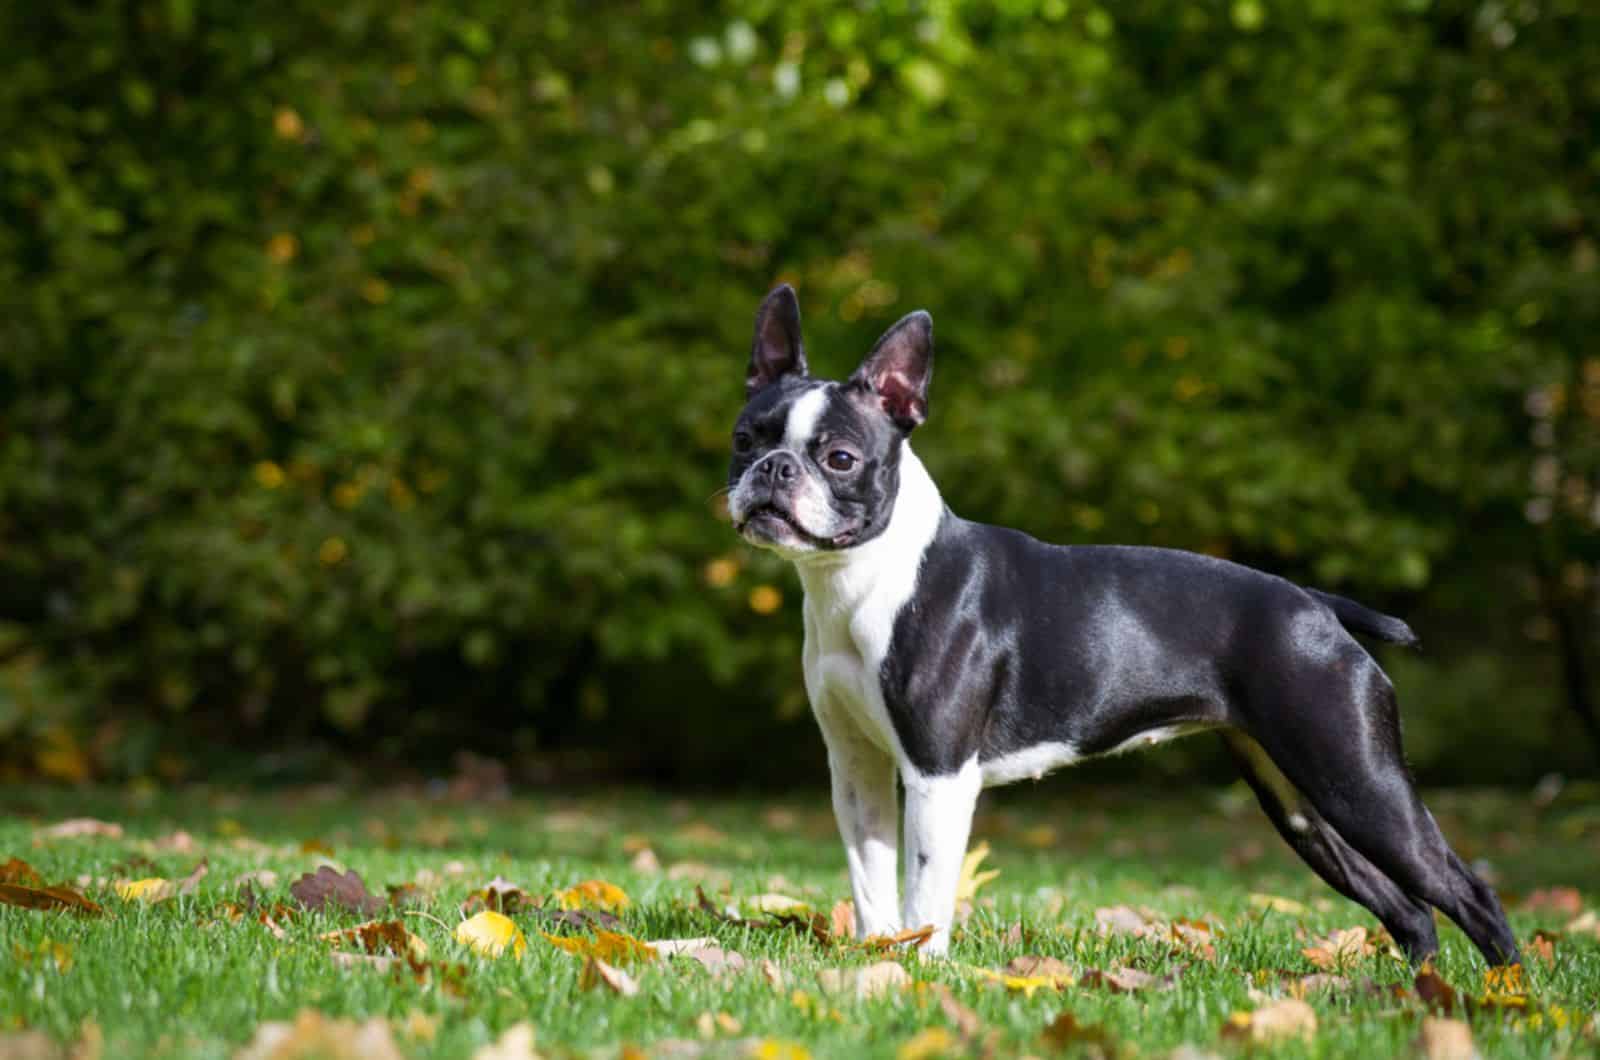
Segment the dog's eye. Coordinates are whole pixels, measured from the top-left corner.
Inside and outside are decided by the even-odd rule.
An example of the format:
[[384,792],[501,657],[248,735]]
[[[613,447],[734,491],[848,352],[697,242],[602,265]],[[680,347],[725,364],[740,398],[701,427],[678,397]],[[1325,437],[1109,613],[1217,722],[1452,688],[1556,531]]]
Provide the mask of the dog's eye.
[[829,469],[839,472],[845,472],[851,470],[855,464],[857,458],[850,452],[843,450],[834,450],[827,454],[825,462]]
[[735,451],[739,453],[744,453],[749,451],[753,445],[753,438],[748,432],[740,431],[735,433],[733,440],[733,446]]

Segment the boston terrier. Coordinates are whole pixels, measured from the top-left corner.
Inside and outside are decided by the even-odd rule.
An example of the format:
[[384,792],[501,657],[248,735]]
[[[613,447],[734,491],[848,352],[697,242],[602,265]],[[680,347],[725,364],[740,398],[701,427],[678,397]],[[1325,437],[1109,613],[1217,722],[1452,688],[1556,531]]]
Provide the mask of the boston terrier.
[[[1052,546],[1015,530],[969,521],[952,514],[907,439],[927,417],[933,346],[931,317],[918,310],[891,326],[848,380],[826,381],[808,375],[797,298],[785,284],[760,305],[746,379],[746,403],[733,432],[727,508],[742,538],[792,561],[804,586],[804,683],[827,747],[835,809],[862,937],[932,924],[925,954],[948,951],[958,878],[979,791],[1076,762],[1202,730],[1216,731],[1284,840],[1333,888],[1371,910],[1415,963],[1438,952],[1433,906],[1457,922],[1492,965],[1519,961],[1517,945],[1495,894],[1451,849],[1416,792],[1403,759],[1394,690],[1384,672],[1351,633],[1409,646],[1417,641],[1406,623],[1344,598],[1204,554],[1148,547]],[[897,783],[905,790],[906,899],[899,905]]]

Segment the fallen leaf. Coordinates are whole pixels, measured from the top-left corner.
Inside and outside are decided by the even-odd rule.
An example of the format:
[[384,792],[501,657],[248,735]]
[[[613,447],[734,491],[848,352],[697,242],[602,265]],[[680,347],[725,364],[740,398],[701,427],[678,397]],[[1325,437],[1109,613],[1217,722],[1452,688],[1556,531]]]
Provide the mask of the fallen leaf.
[[885,961],[858,968],[825,968],[817,973],[817,982],[827,994],[849,993],[860,999],[872,998],[892,990],[903,988],[911,982],[911,978],[903,966],[895,962]]
[[1073,970],[1058,958],[1034,955],[1024,955],[1013,958],[1004,968],[1007,975],[1027,977],[1055,977],[1069,980],[1073,979]]
[[497,876],[485,886],[469,894],[462,904],[462,912],[470,914],[485,909],[500,913],[513,914],[535,905],[530,895],[519,886],[501,877]]
[[715,846],[719,846],[729,842],[726,834],[711,826],[702,822],[695,822],[678,830],[676,834],[677,839],[688,844]]
[[192,894],[209,871],[206,860],[202,860],[185,879],[176,881],[159,878],[149,878],[131,881],[121,880],[113,882],[112,888],[120,898],[130,901],[142,901],[151,904],[163,902],[179,896]]
[[916,948],[920,948],[933,936],[935,929],[932,924],[914,928],[909,928],[890,936],[873,935],[865,938],[854,944],[854,948],[875,952],[882,952],[909,944]]
[[531,1023],[523,1022],[514,1025],[501,1034],[495,1041],[478,1049],[472,1056],[472,1060],[541,1060],[540,1054],[535,1050],[536,1031]]
[[391,971],[401,966],[404,961],[401,957],[390,955],[377,955],[336,951],[329,955],[331,962],[339,967],[348,969],[357,968],[368,968],[382,972]]
[[992,851],[987,841],[980,841],[965,854],[958,879],[956,894],[957,904],[972,901],[980,888],[1000,875],[999,869],[979,871],[982,864]]
[[1127,967],[1115,967],[1108,971],[1092,970],[1084,973],[1079,982],[1084,987],[1106,989],[1113,993],[1131,993],[1153,988],[1170,986],[1175,978],[1161,977],[1138,969]]
[[1413,986],[1416,993],[1426,1006],[1448,1015],[1454,1012],[1458,1003],[1456,991],[1428,964],[1423,966],[1415,978]]
[[68,838],[95,837],[118,839],[123,836],[123,829],[121,825],[90,818],[72,818],[37,831],[34,840],[48,840]]
[[102,915],[105,910],[76,891],[64,886],[30,887],[13,884],[0,884],[0,903],[25,908],[45,911],[63,909],[87,915]]
[[854,937],[856,930],[856,923],[853,900],[841,900],[832,907],[829,919],[829,933],[832,939],[839,940],[847,940]]
[[313,1009],[304,1009],[296,1015],[294,1022],[270,1022],[259,1025],[252,1040],[235,1055],[235,1060],[403,1060],[403,1055],[394,1042],[388,1025],[384,1020],[376,1018],[361,1022],[326,1017]]
[[659,955],[665,957],[688,957],[716,976],[729,971],[740,971],[748,964],[742,954],[721,948],[713,938],[702,938],[653,941],[647,944]]
[[720,1034],[734,1035],[742,1032],[742,1024],[729,1013],[704,1011],[696,1019],[696,1028],[702,1038],[711,1039]]
[[751,1060],[812,1060],[811,1054],[805,1047],[797,1043],[779,1039],[759,1039],[751,1044],[744,1055]]
[[771,986],[781,989],[786,985],[787,976],[782,967],[769,958],[764,958],[760,961],[759,969],[762,976]]
[[43,878],[29,865],[20,859],[12,857],[4,865],[0,865],[0,884],[13,884],[29,887],[43,887]]
[[620,965],[649,962],[657,959],[657,951],[648,944],[630,936],[621,933],[597,930],[593,940],[581,936],[567,937],[554,936],[541,931],[541,936],[556,947],[576,956],[596,958]]
[[932,995],[937,1001],[942,1012],[954,1024],[965,1038],[974,1038],[982,1029],[981,1019],[975,1011],[958,1000],[948,985],[934,982],[919,982],[915,985],[919,995]]
[[387,903],[369,892],[362,878],[353,870],[341,874],[331,867],[323,865],[314,873],[305,874],[289,886],[290,894],[306,908],[316,910],[324,909],[331,905],[366,916],[373,916],[385,908]]
[[1181,918],[1175,918],[1169,926],[1170,937],[1179,948],[1208,961],[1215,961],[1216,951],[1212,941],[1214,930],[1212,926],[1204,921]]
[[199,845],[194,837],[186,831],[181,829],[167,835],[156,839],[149,846],[155,851],[165,853],[192,854]]
[[811,907],[808,903],[785,895],[774,893],[763,893],[744,900],[741,904],[744,908],[763,914],[804,914],[810,912]]
[[1062,990],[1074,985],[1075,978],[1070,968],[1054,957],[1024,956],[1012,959],[1003,971],[980,968],[971,969],[981,977],[1010,991],[1023,993],[1026,998],[1031,998],[1039,990]]
[[1223,1027],[1223,1037],[1240,1038],[1256,1043],[1264,1043],[1297,1037],[1310,1041],[1318,1027],[1315,1012],[1304,1000],[1284,999],[1267,1004],[1250,1012],[1234,1012]]
[[1528,943],[1528,949],[1547,967],[1553,966],[1555,962],[1555,949],[1558,938],[1555,934],[1541,929],[1536,931]]
[[330,931],[318,936],[319,940],[331,942],[337,945],[356,945],[371,955],[386,952],[420,962],[427,958],[428,948],[421,938],[409,932],[401,920],[373,921],[345,929]]
[[1492,994],[1526,994],[1527,987],[1524,969],[1520,963],[1487,968],[1484,973],[1484,983],[1485,991]]
[[1090,1055],[1105,1057],[1115,1057],[1120,1051],[1118,1044],[1103,1027],[1097,1024],[1082,1025],[1070,1011],[1062,1011],[1041,1033],[1046,1044],[1058,1050],[1083,1049]]
[[591,956],[586,959],[579,980],[580,989],[589,990],[601,985],[622,996],[632,997],[639,992],[638,983],[624,971],[607,963],[601,959]]
[[593,908],[611,912],[619,912],[629,907],[630,899],[620,887],[602,880],[587,880],[555,894],[555,901],[560,908],[570,910]]
[[1098,908],[1093,913],[1100,935],[1121,935],[1143,938],[1160,931],[1159,921],[1141,912],[1124,905]]
[[1583,913],[1566,924],[1564,930],[1567,934],[1586,935],[1600,941],[1600,918],[1594,911],[1590,910]]
[[1325,937],[1317,940],[1313,946],[1303,948],[1302,952],[1315,967],[1324,970],[1342,970],[1362,959],[1375,954],[1375,948],[1369,944],[1367,930],[1363,927],[1358,926],[1347,929],[1335,930]]
[[661,872],[662,867],[658,857],[652,849],[647,846],[637,851],[630,860],[629,865],[632,870],[644,874],[655,874]]
[[556,929],[563,928],[585,931],[600,929],[620,932],[624,929],[622,922],[612,914],[597,909],[575,909],[571,910],[536,908],[529,908],[518,914],[537,920],[542,926]]
[[1262,893],[1250,893],[1247,899],[1252,906],[1292,916],[1302,916],[1309,913],[1309,909],[1302,903],[1295,900],[1280,896]]
[[476,954],[499,958],[509,946],[513,956],[520,959],[526,951],[526,941],[522,932],[514,922],[502,914],[485,910],[457,925],[454,934],[455,940],[469,946]]
[[1473,1042],[1470,1026],[1462,1020],[1425,1017],[1416,1044],[1418,1052],[1427,1060],[1482,1060]]
[[270,889],[276,887],[280,877],[276,871],[261,869],[242,873],[232,880],[230,886],[236,889],[246,885],[258,885],[264,889]]
[[945,1028],[936,1026],[924,1029],[902,1044],[896,1051],[896,1060],[935,1060],[955,1053],[961,1046],[957,1038]]
[[1574,886],[1557,886],[1534,890],[1520,904],[1520,909],[1526,913],[1547,912],[1569,917],[1579,916],[1583,909],[1583,902],[1581,894]]
[[402,1033],[412,1041],[432,1043],[436,1039],[441,1020],[440,1015],[430,1015],[418,1009],[411,1009],[401,1027]]

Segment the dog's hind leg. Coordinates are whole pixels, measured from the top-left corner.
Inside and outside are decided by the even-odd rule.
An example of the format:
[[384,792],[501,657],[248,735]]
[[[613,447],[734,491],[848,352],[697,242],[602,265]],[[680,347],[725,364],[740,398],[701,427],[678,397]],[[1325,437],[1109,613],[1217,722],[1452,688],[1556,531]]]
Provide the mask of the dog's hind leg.
[[1432,908],[1404,892],[1397,884],[1347,843],[1293,787],[1254,740],[1238,730],[1224,731],[1222,740],[1272,823],[1291,848],[1333,889],[1370,910],[1390,933],[1412,963],[1420,963],[1437,953],[1438,943]]
[[1391,684],[1372,658],[1346,637],[1342,646],[1330,640],[1298,673],[1281,672],[1254,691],[1280,703],[1294,695],[1296,724],[1251,726],[1251,732],[1270,759],[1337,835],[1410,896],[1433,905],[1461,927],[1492,966],[1520,960],[1515,939],[1494,891],[1459,860],[1419,797],[1402,757],[1398,714]]

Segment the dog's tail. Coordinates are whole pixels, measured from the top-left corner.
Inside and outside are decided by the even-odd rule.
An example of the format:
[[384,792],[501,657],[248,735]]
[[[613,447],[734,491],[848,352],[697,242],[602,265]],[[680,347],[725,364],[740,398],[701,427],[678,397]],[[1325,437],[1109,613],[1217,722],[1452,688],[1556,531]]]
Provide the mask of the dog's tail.
[[1342,625],[1350,631],[1366,634],[1382,641],[1415,648],[1421,641],[1407,623],[1398,618],[1378,612],[1348,598],[1314,589],[1307,589],[1311,595],[1331,609]]

